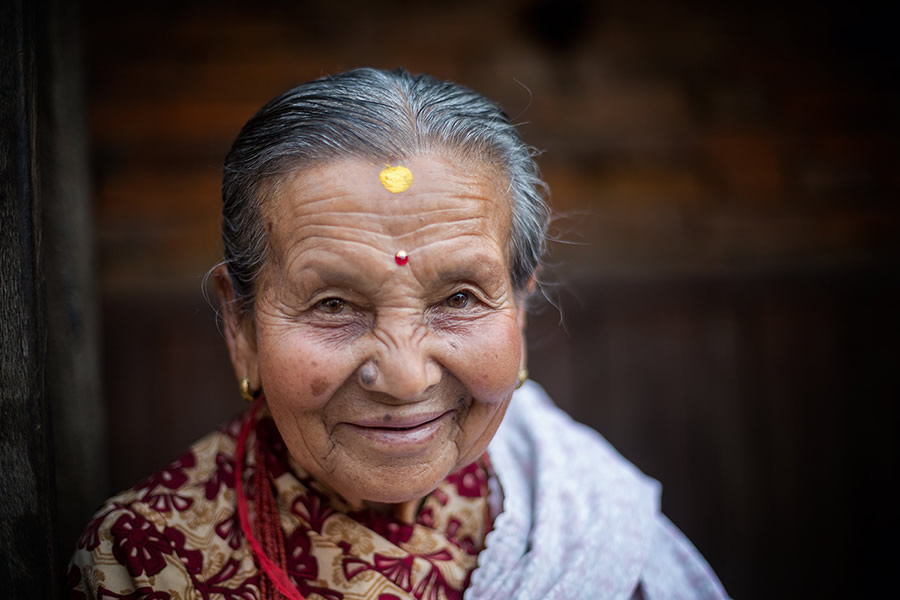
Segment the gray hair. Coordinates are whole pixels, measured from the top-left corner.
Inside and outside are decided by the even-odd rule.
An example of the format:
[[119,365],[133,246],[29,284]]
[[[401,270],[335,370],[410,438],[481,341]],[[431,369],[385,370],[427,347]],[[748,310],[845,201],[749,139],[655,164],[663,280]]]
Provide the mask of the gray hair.
[[413,75],[402,69],[390,71],[363,68],[308,82],[285,92],[262,107],[241,130],[225,160],[222,190],[224,261],[230,275],[239,312],[246,315],[252,312],[256,289],[255,281],[266,259],[268,247],[261,211],[266,182],[279,173],[330,160],[352,157],[392,163],[433,149],[473,159],[507,176],[511,198],[512,218],[508,254],[512,284],[517,291],[523,291],[542,260],[550,214],[544,198],[547,189],[534,160],[537,151],[523,143],[514,126],[499,106],[468,88],[424,75]]

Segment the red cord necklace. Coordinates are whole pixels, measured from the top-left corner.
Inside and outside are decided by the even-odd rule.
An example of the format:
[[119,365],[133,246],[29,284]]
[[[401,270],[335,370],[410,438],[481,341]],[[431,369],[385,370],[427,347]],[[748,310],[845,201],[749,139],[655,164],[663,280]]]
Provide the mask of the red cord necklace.
[[[235,482],[238,513],[241,527],[259,564],[264,572],[260,578],[260,586],[261,596],[267,599],[274,598],[274,592],[266,582],[266,578],[271,581],[281,594],[291,600],[305,600],[290,580],[285,568],[285,556],[284,543],[278,515],[277,503],[273,495],[266,467],[266,458],[259,439],[256,445],[256,466],[254,477],[256,483],[257,501],[255,517],[256,527],[263,539],[263,545],[258,541],[251,528],[247,498],[244,493],[242,476],[248,435],[254,423],[257,411],[264,402],[264,398],[261,394],[256,400],[250,410],[246,421],[242,426],[237,442],[235,461]],[[269,557],[271,553],[280,564],[274,562]]]

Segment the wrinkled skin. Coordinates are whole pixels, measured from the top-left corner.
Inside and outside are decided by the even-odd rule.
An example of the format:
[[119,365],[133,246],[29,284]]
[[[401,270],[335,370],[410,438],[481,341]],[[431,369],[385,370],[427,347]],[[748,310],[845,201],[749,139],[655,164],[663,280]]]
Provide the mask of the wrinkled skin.
[[[505,180],[433,154],[402,161],[415,175],[411,189],[394,195],[378,182],[382,164],[350,159],[289,173],[271,184],[262,211],[271,249],[257,284],[257,297],[252,316],[241,319],[228,305],[234,294],[223,266],[215,279],[225,310],[227,342],[237,377],[249,376],[252,388],[262,388],[276,424],[296,462],[355,506],[371,505],[411,522],[420,502],[444,477],[481,456],[504,416],[524,360],[523,340],[524,312],[511,284],[507,254],[510,209]],[[409,263],[400,267],[393,258],[400,249],[409,253]]]

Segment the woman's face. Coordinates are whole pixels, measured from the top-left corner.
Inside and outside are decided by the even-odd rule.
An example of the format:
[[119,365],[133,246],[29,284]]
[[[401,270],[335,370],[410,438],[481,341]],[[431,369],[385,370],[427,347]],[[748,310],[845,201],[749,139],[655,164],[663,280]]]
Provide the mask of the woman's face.
[[[384,165],[352,159],[294,172],[274,183],[262,211],[271,249],[257,285],[258,293],[253,318],[229,327],[229,343],[238,376],[249,376],[254,387],[262,386],[272,415],[294,459],[318,479],[353,503],[414,505],[450,473],[481,456],[500,423],[515,386],[522,361],[522,313],[511,284],[507,258],[510,206],[505,181],[429,154],[401,162],[413,173],[413,184],[406,192],[390,193],[378,179]],[[396,259],[398,251],[407,252],[408,262]]]

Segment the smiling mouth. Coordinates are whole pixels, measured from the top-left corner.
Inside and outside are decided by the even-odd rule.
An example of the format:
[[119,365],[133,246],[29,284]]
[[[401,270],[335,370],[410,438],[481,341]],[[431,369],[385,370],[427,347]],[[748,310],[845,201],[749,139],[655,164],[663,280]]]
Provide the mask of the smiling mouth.
[[411,448],[427,444],[431,439],[451,418],[453,411],[447,411],[434,416],[428,415],[424,418],[417,418],[397,419],[398,423],[394,423],[389,425],[380,419],[376,422],[368,421],[361,424],[346,424],[350,429],[358,435],[378,445],[392,449]]
[[406,426],[381,424],[368,426],[363,425],[362,427],[375,430],[396,431],[412,431],[418,428],[426,426],[442,418],[447,413],[444,413],[433,418],[412,425]]

